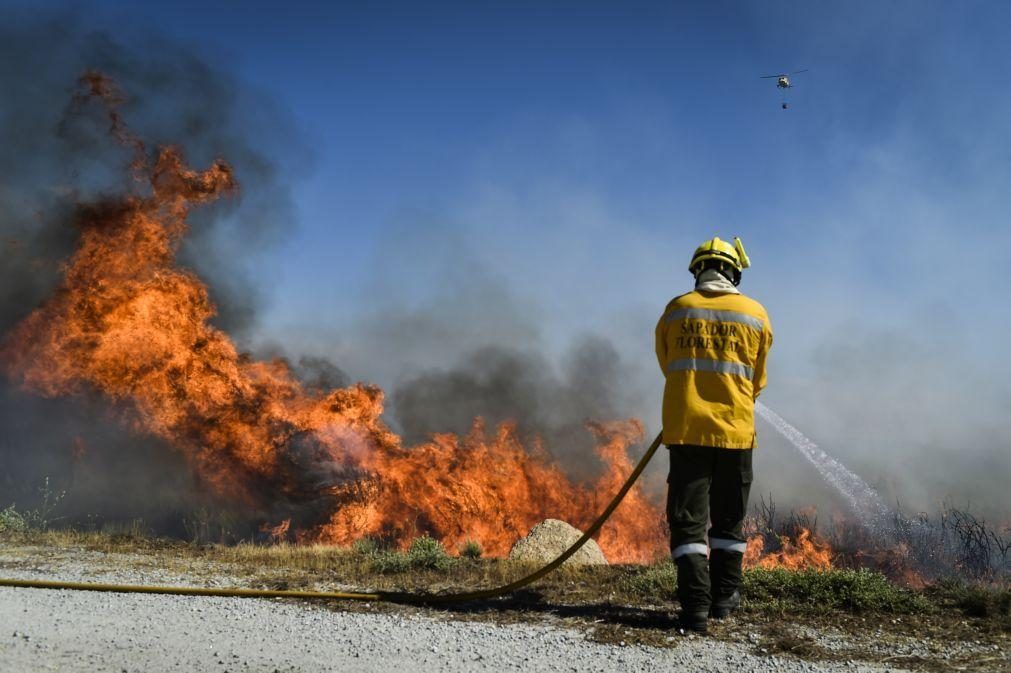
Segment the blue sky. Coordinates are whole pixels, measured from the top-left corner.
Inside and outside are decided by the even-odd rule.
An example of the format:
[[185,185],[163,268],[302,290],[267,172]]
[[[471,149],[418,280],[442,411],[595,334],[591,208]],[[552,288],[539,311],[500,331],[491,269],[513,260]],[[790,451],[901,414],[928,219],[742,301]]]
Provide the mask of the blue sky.
[[[652,358],[652,324],[667,300],[688,288],[687,261],[696,244],[713,235],[743,237],[754,263],[741,286],[768,306],[777,334],[768,400],[780,413],[865,468],[897,469],[926,450],[1004,470],[1007,426],[999,411],[1011,400],[1001,338],[1011,326],[1007,309],[1011,144],[1008,130],[1011,4],[996,2],[624,2],[292,3],[249,2],[98,3],[97,24],[127,21],[155,27],[275,98],[293,118],[312,162],[293,174],[297,215],[293,234],[256,261],[267,306],[260,315],[259,338],[334,357],[356,377],[390,383],[489,341],[526,344],[557,354],[582,333],[610,337],[647,400],[639,414],[653,425],[658,419],[660,386]],[[384,321],[392,312],[442,321],[414,350],[383,341]],[[782,111],[780,92],[763,75],[804,68]],[[986,456],[965,451],[986,443]]]
[[[618,287],[615,294],[646,299],[674,293],[685,279],[679,272],[691,247],[712,233],[743,236],[755,253],[754,283],[782,285],[782,264],[797,263],[805,249],[838,246],[839,258],[819,261],[820,273],[893,273],[904,290],[916,285],[892,250],[920,233],[918,223],[863,210],[867,200],[891,199],[911,208],[924,200],[959,202],[998,183],[1008,147],[1004,77],[1011,53],[1001,32],[1011,11],[1000,3],[857,3],[835,8],[816,3],[288,3],[195,3],[107,4],[109,20],[124,16],[155,25],[271,93],[291,111],[314,155],[313,169],[297,178],[297,235],[275,253],[284,270],[271,288],[277,318],[296,321],[338,286],[362,290],[390,233],[435,221],[467,233],[489,225],[465,219],[495,205],[513,210],[498,226],[511,228],[502,244],[550,236],[552,210],[577,200],[606,217],[614,231],[590,231],[573,245],[604,260],[613,238],[641,236],[664,245],[655,257],[637,259],[639,266],[671,269],[668,288]],[[961,234],[1001,235],[1000,190],[994,186],[991,203],[973,203],[972,221],[949,224]],[[789,111],[779,109],[780,93],[758,75],[799,67],[812,70],[796,77]],[[339,300],[355,303],[350,291]]]

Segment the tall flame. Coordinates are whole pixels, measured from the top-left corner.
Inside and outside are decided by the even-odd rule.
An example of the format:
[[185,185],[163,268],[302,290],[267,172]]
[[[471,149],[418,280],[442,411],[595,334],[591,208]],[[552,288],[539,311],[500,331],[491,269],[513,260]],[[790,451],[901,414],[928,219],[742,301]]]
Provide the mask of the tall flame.
[[[169,441],[218,496],[267,512],[277,500],[299,504],[312,515],[290,523],[298,539],[347,543],[363,536],[381,536],[403,543],[423,532],[439,538],[451,549],[469,538],[480,542],[490,554],[502,554],[537,522],[551,516],[584,528],[632,470],[626,449],[644,433],[638,420],[590,424],[605,469],[595,484],[572,483],[539,445],[526,448],[508,423],[489,434],[478,421],[468,436],[438,435],[429,442],[409,448],[382,423],[383,393],[377,387],[361,384],[328,392],[303,388],[283,361],[257,361],[239,352],[227,335],[209,323],[216,313],[205,285],[191,272],[175,265],[190,209],[232,193],[238,187],[230,166],[220,159],[202,172],[187,167],[178,148],[160,146],[150,160],[141,142],[124,125],[116,109],[124,99],[108,78],[89,72],[77,100],[97,98],[106,103],[113,135],[135,151],[131,169],[142,193],[79,209],[80,245],[65,266],[63,280],[54,295],[13,329],[0,348],[0,363],[7,374],[38,395],[54,397],[94,390],[123,405],[134,431]],[[599,536],[602,549],[612,562],[649,561],[666,547],[660,511],[636,488]],[[289,531],[289,522],[269,530],[281,536]]]

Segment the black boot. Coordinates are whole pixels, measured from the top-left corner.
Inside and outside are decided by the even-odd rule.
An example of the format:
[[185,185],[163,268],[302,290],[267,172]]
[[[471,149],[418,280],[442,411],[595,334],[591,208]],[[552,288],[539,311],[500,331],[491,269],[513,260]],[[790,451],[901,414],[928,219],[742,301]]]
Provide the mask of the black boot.
[[739,589],[742,577],[742,553],[718,549],[712,549],[709,564],[712,581],[712,603],[710,611],[710,616],[717,619],[722,619],[727,617],[740,606],[741,599]]
[[701,554],[686,554],[677,558],[675,562],[678,570],[677,583],[677,593],[681,608],[679,627],[687,631],[706,633],[711,600],[709,571],[706,556]]
[[741,600],[739,591],[734,591],[732,595],[724,600],[714,601],[710,609],[710,616],[715,619],[724,619],[730,616],[740,605]]
[[688,613],[683,609],[679,616],[678,627],[681,631],[688,632],[698,633],[704,635],[708,633],[708,612]]

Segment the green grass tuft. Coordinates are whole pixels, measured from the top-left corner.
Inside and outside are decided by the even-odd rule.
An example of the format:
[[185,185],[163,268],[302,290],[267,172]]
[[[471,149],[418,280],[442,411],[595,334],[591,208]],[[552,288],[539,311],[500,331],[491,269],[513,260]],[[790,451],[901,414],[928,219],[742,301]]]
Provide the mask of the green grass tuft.
[[369,568],[375,572],[386,574],[393,574],[422,569],[444,571],[450,569],[456,560],[449,556],[441,542],[427,535],[415,539],[406,552],[382,548],[374,541],[359,540],[352,548],[352,552],[368,559]]
[[369,566],[372,571],[384,574],[390,574],[406,572],[411,568],[411,564],[406,554],[391,550],[379,550],[371,555],[369,559]]
[[442,570],[448,569],[452,564],[453,560],[447,553],[441,542],[427,535],[424,535],[413,540],[406,554],[411,567],[418,569],[422,568]]
[[1011,602],[1007,591],[1002,592],[1002,595],[996,592],[977,587],[969,587],[958,597],[957,605],[967,616],[983,618],[996,617],[1006,617],[1011,616]]
[[476,560],[481,558],[483,554],[483,549],[479,542],[472,540],[468,540],[459,548],[460,555],[465,558],[472,560]]
[[945,580],[926,590],[934,599],[956,609],[966,616],[991,622],[1006,632],[1011,632],[1011,586],[990,587],[970,584],[956,580]]
[[378,541],[370,537],[366,537],[355,541],[352,545],[351,550],[353,554],[364,557],[369,557],[379,553],[381,549]]
[[836,609],[851,612],[878,612],[898,614],[928,613],[933,607],[922,595],[892,583],[882,574],[864,569],[858,570],[841,569],[825,571],[806,570],[796,571],[781,569],[752,569],[744,574],[742,592],[749,608],[785,610],[807,609],[821,611]]
[[620,584],[622,589],[634,595],[645,598],[667,601],[672,599],[676,592],[677,572],[676,567],[672,561],[664,560],[654,564],[638,569],[630,570],[627,576],[623,577]]

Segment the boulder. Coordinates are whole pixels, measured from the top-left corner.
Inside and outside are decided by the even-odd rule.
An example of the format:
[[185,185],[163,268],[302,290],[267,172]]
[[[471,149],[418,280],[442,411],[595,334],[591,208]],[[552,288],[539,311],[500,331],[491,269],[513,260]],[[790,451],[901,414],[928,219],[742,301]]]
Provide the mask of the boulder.
[[[582,532],[565,522],[557,519],[548,519],[533,527],[527,536],[517,541],[507,557],[511,560],[542,564],[552,561],[582,536]],[[564,565],[606,565],[607,561],[597,543],[591,538],[575,554],[566,561]]]

